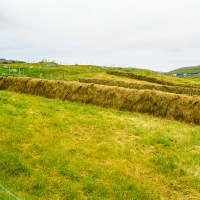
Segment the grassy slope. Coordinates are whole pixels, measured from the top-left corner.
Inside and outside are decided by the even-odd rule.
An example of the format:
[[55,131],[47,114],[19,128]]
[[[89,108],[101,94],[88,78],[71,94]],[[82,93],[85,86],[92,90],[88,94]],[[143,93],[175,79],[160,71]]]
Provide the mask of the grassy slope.
[[124,69],[120,69],[125,72],[129,72],[133,73],[137,75],[141,75],[155,78],[163,80],[172,82],[176,83],[187,84],[200,83],[200,76],[196,77],[173,77],[168,75],[160,74],[156,72],[150,71],[152,70],[140,69],[129,69],[131,68],[127,69],[128,68]]
[[[111,68],[103,67],[96,66],[72,65],[69,66],[65,65],[59,65],[55,67],[46,67],[46,65],[38,63],[33,63],[35,64],[28,63],[30,64],[12,64],[8,65],[11,69],[15,68],[16,69],[21,69],[21,76],[24,76],[22,75],[38,78],[40,78],[40,73],[42,73],[43,78],[50,79],[51,77],[50,73],[52,73],[52,79],[61,80],[64,72],[64,80],[71,81],[77,81],[79,77],[89,77],[102,78],[119,80],[123,80],[123,79],[116,76],[114,76],[106,74],[106,71]],[[177,83],[200,83],[200,77],[189,77],[185,78],[173,77],[160,74],[157,73],[152,71],[143,69],[127,68],[121,69],[123,68],[113,68],[111,69],[116,69],[121,70],[125,72],[131,72],[135,74],[148,76],[153,77],[160,79],[166,80]],[[9,69],[5,69],[3,68],[4,64],[0,64],[0,75],[5,74],[9,75]],[[11,73],[10,75],[17,76],[19,75],[19,72],[15,73]],[[124,78],[125,81],[132,81],[126,79],[128,78]],[[29,66],[33,66],[32,70]],[[136,82],[140,83],[140,80]]]
[[[68,81],[72,81],[77,80],[80,76],[87,77],[92,77],[96,75],[96,74],[100,74],[105,73],[106,69],[107,68],[101,68],[97,66],[74,66],[76,65],[70,66],[64,66],[59,65],[55,67],[47,67],[46,65],[42,65],[38,63],[33,63],[35,64],[11,64],[6,66],[10,66],[10,69],[17,69],[21,71],[21,76],[25,76],[37,78],[40,78],[40,74],[42,74],[42,78],[48,79],[53,78],[51,79],[59,80],[63,79]],[[5,68],[1,67],[5,65],[0,64],[0,75],[4,73],[4,74],[8,75],[17,76],[19,75],[19,71],[16,73],[9,73],[9,68],[7,69],[3,69]],[[34,68],[30,68],[30,66],[32,67]],[[52,78],[51,76],[52,73]]]
[[181,73],[191,73],[200,72],[200,66],[194,66],[192,67],[185,67],[179,68],[169,72],[169,74],[178,73],[176,74]]
[[[162,199],[191,199],[200,198],[200,145],[200,127],[180,123],[138,114],[115,111],[82,104],[66,102],[19,94],[4,91],[0,91],[0,172],[0,184],[7,188],[22,199]],[[10,196],[0,191],[1,198],[6,200]]]

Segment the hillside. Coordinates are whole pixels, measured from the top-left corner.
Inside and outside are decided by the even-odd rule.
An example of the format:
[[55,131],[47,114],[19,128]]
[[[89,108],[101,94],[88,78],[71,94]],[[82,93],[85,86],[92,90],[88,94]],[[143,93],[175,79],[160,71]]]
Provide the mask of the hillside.
[[[0,132],[1,136],[0,145],[0,184],[6,188],[21,199],[37,200],[72,199],[157,199],[200,199],[199,161],[200,127],[153,117],[143,114],[116,111],[83,104],[57,100],[52,100],[30,95],[18,94],[6,91],[0,91]],[[1,199],[12,199],[9,194],[0,190]]]
[[[2,187],[6,188],[21,199],[39,200],[54,199],[142,199],[200,199],[199,165],[200,121],[199,111],[200,107],[200,86],[198,77],[174,77],[163,75],[144,69],[111,68],[91,65],[60,65],[53,63],[17,63],[6,65],[0,65],[0,116],[0,132],[1,136],[0,143],[0,197],[4,200],[13,199]],[[17,94],[13,92],[24,93]]]
[[169,72],[169,74],[176,74],[189,73],[190,74],[191,73],[195,73],[200,72],[200,64],[199,66],[185,67],[179,68]]
[[[133,82],[133,79],[128,79],[127,77],[123,77],[115,76],[107,74],[107,70],[117,70],[122,72],[131,73],[138,75],[146,76],[176,83],[193,84],[200,83],[200,77],[187,77],[183,78],[177,77],[173,77],[158,73],[150,70],[135,68],[120,68],[118,67],[112,68],[104,66],[86,65],[62,65],[50,62],[41,62],[37,63],[22,63],[4,64],[0,64],[0,76],[15,76],[28,77],[44,79],[58,80],[73,81],[78,81],[79,78],[102,78],[118,80],[124,80]],[[141,83],[141,80],[138,82]],[[148,83],[150,82],[145,82]]]

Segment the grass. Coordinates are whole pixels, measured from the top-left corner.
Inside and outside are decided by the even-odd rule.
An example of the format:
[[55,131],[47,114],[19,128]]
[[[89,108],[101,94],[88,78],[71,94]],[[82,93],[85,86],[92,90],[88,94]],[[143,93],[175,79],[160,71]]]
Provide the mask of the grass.
[[[39,62],[41,63],[23,63],[7,64],[7,69],[3,68],[4,64],[0,64],[0,75],[3,75],[2,74],[6,76],[10,75],[13,76],[26,76],[35,78],[39,78],[59,80],[74,81],[78,81],[79,76],[80,77],[89,78],[102,78],[118,80],[135,82],[136,80],[125,78],[120,78],[116,76],[106,74],[106,71],[110,69],[111,68],[91,65],[60,65],[58,64],[54,67],[46,65],[49,63],[45,63]],[[196,77],[183,77],[185,78],[167,76],[150,70],[135,68],[121,68],[112,68],[114,70],[116,69],[121,71],[134,73],[134,74],[147,76],[156,78],[169,81],[176,83],[182,83],[187,84],[200,83],[200,76]],[[19,71],[15,73],[10,73],[8,69],[16,69]],[[138,83],[145,84],[149,82],[145,82],[139,81],[137,80]],[[29,68],[32,67],[34,68]],[[153,83],[148,83],[151,84]]]
[[179,68],[169,72],[169,74],[178,73],[176,74],[181,73],[193,73],[200,72],[200,66],[192,66],[190,67],[185,67]]
[[[66,102],[27,95],[13,93],[5,91],[0,91],[0,184],[22,199],[96,199],[200,199],[200,193],[200,127],[134,113],[116,111],[77,103]],[[1,199],[12,199],[9,195],[0,190]]]
[[125,69],[119,68],[117,68],[115,69],[120,70],[124,72],[128,72],[133,73],[137,75],[141,75],[155,78],[167,81],[170,81],[176,83],[191,84],[196,83],[200,83],[200,76],[194,77],[172,77],[171,75],[163,74],[158,73],[150,70],[145,69],[129,68],[123,68]]
[[[36,78],[50,79],[59,80],[73,81],[77,81],[80,76],[85,77],[92,77],[96,75],[97,74],[101,74],[106,72],[106,68],[97,66],[89,65],[86,66],[82,65],[59,65],[52,67],[49,66],[41,63],[29,63],[31,64],[24,63],[20,64],[16,63],[18,64],[8,64],[5,66],[9,67],[5,69],[3,64],[0,64],[0,75],[5,74],[3,75],[9,76],[7,75],[14,76],[26,76]],[[18,71],[14,73],[9,72],[10,69],[17,69]]]
[[116,69],[110,71],[126,72],[124,73],[131,73],[137,75],[141,75],[145,77],[148,77],[160,80],[171,82],[177,84],[199,84],[200,80],[200,76],[192,77],[175,77],[168,75],[164,74],[160,74],[149,70],[145,70],[139,69],[138,70],[132,69],[120,69],[114,70]]

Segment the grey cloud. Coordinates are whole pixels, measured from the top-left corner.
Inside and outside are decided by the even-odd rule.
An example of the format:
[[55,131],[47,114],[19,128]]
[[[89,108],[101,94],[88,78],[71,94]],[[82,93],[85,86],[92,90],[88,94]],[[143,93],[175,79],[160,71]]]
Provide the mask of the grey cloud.
[[18,23],[14,21],[11,17],[9,17],[4,14],[0,12],[0,31],[4,31],[3,30],[5,31],[7,29],[12,29],[17,27],[18,25]]
[[103,0],[99,1],[87,0],[20,0],[1,0],[0,17],[0,49],[1,57],[5,56],[9,58],[15,57],[38,60],[44,57],[53,59],[64,62],[73,62],[86,61],[104,65],[105,63],[110,64],[136,66],[146,67],[161,71],[170,69],[181,65],[200,64],[199,54],[200,42],[200,14],[198,9],[200,5],[200,0],[194,0],[190,1],[186,0],[153,0],[149,1],[143,0]]

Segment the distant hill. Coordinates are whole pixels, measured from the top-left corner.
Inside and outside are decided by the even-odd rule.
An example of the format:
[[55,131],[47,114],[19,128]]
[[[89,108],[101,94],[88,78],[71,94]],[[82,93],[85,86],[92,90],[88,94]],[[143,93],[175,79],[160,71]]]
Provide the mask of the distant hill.
[[23,61],[11,60],[10,58],[9,60],[2,58],[0,58],[0,63],[6,64],[17,63],[26,63]]
[[173,70],[167,73],[170,74],[175,74],[190,73],[195,73],[200,72],[200,65],[198,66],[184,67]]

